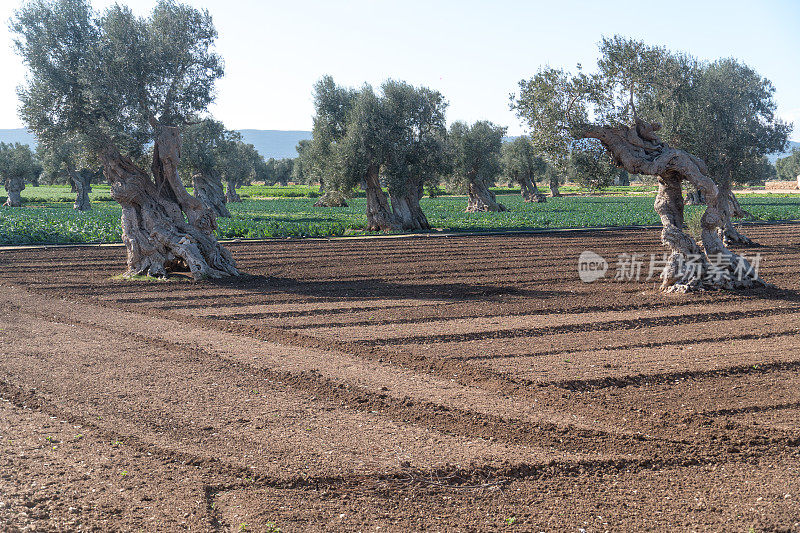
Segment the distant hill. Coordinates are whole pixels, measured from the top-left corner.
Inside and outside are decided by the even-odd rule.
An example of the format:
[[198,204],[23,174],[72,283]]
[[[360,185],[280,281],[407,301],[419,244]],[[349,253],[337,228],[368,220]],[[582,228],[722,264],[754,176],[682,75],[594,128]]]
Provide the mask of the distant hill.
[[789,141],[788,147],[786,152],[774,154],[768,156],[769,161],[774,164],[777,159],[791,155],[792,151],[796,148],[800,148],[800,142],[794,141]]
[[297,157],[296,146],[300,140],[311,139],[311,131],[256,130],[257,129],[245,129],[243,130],[238,130],[246,143],[253,144],[256,149],[261,155],[267,159],[272,158],[292,158]]
[[[292,131],[247,129],[239,130],[245,142],[253,144],[258,152],[267,159],[272,157],[277,159],[288,157],[293,158],[297,156],[295,148],[300,140],[311,138],[311,131]],[[21,129],[0,129],[0,142],[13,143],[17,142],[35,147],[37,138],[26,130]]]
[[[256,150],[266,159],[273,158],[279,159],[288,157],[293,158],[297,156],[295,148],[299,141],[311,138],[311,131],[289,130],[267,130],[246,129],[239,130],[245,142],[255,145]],[[21,129],[0,129],[0,142],[12,143],[18,142],[35,146],[36,138],[26,130]],[[800,148],[800,142],[790,140],[787,152],[769,155],[768,160],[774,164],[778,158],[790,155],[793,148]],[[514,141],[515,136],[504,137],[504,141]]]

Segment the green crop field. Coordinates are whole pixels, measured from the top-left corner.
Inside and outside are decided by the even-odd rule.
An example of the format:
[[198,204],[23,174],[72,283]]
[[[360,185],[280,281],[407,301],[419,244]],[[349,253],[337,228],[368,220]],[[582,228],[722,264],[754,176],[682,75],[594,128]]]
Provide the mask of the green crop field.
[[[422,199],[421,204],[434,228],[447,231],[477,231],[646,225],[659,224],[659,219],[653,210],[653,195],[634,190],[639,195],[621,196],[626,190],[614,190],[615,196],[570,196],[552,199],[542,204],[524,203],[518,194],[500,194],[498,198],[509,210],[501,213],[463,213],[467,200],[462,196],[446,196]],[[219,220],[218,236],[225,239],[244,238],[328,237],[365,233],[365,199],[352,198],[347,208],[313,208],[316,189],[305,187],[242,187],[243,202],[229,205],[233,218]],[[92,211],[85,213],[74,211],[71,206],[74,196],[67,187],[29,187],[22,192],[27,204],[19,208],[0,208],[0,245],[121,242],[120,207],[111,199],[107,185],[94,187]],[[740,195],[742,205],[753,214],[756,220],[769,221],[800,219],[800,195],[748,195]]]

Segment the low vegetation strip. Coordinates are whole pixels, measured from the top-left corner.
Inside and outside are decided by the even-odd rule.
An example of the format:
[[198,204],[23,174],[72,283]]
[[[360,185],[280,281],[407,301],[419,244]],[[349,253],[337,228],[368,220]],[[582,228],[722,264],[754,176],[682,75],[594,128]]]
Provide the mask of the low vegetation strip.
[[[421,205],[434,228],[447,231],[487,231],[651,225],[660,223],[652,208],[653,196],[567,196],[539,204],[524,202],[519,194],[508,194],[499,197],[509,210],[498,213],[465,213],[466,198],[461,196],[446,196],[422,199]],[[0,209],[0,245],[94,243],[121,243],[120,206],[114,202],[104,201],[109,195],[105,187],[96,187],[92,194],[94,205],[90,212],[74,211],[70,203],[74,193],[63,187],[40,187],[25,189],[29,200],[23,207]],[[217,237],[225,239],[330,237],[366,233],[365,198],[353,198],[347,208],[313,207],[313,198],[285,194],[260,197],[268,188],[253,187],[253,192],[246,189],[244,202],[228,205],[232,218],[218,218]],[[800,202],[793,195],[742,195],[741,204],[759,221],[800,220]],[[306,189],[289,187],[284,189],[300,194]],[[687,210],[702,208],[689,206]]]

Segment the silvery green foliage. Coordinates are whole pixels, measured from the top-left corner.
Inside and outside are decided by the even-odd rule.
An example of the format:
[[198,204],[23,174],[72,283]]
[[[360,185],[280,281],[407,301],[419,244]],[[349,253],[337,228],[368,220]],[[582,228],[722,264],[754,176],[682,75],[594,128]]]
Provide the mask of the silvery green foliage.
[[214,83],[223,73],[222,59],[212,50],[217,34],[208,12],[167,0],[160,0],[148,17],[138,17],[126,6],[114,5],[101,14],[94,12],[88,0],[30,0],[16,12],[11,22],[16,47],[29,71],[27,83],[19,90],[21,117],[40,140],[55,142],[71,135],[83,135],[90,147],[95,149],[113,143],[125,154],[135,159],[143,155],[153,134],[150,124],[154,119],[165,125],[182,123],[206,109],[214,96]]

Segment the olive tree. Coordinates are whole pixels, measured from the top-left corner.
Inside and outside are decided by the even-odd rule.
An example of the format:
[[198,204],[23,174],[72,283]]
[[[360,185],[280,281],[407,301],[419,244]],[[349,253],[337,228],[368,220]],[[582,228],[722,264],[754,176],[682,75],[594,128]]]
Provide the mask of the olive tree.
[[452,123],[449,132],[449,140],[453,161],[453,180],[467,190],[468,197],[467,212],[506,211],[505,205],[497,202],[495,194],[490,189],[501,170],[501,151],[506,129],[487,121],[477,121],[472,126],[460,121]]
[[58,143],[40,143],[38,151],[43,164],[45,173],[51,176],[64,174],[76,193],[76,199],[72,208],[79,211],[91,211],[91,202],[89,196],[92,190],[91,183],[96,174],[86,167],[91,163],[96,163],[91,154],[87,153],[84,140],[79,136],[66,137]]
[[253,145],[243,142],[240,133],[229,131],[219,148],[219,165],[220,173],[226,184],[226,197],[228,203],[237,203],[242,201],[236,190],[239,186],[250,182],[253,176],[262,179],[267,174],[266,164],[263,158],[257,151]]
[[[188,271],[196,279],[237,275],[236,263],[228,250],[220,245],[213,234],[217,222],[213,212],[187,192],[178,175],[181,150],[180,127],[207,109],[213,99],[215,82],[223,73],[222,60],[213,50],[217,34],[209,13],[169,0],[160,0],[147,17],[138,17],[127,7],[114,5],[101,14],[94,13],[88,0],[30,0],[15,13],[11,23],[17,50],[28,69],[27,83],[19,90],[21,118],[41,141],[79,135],[86,139],[87,148],[99,157],[113,197],[122,207],[122,233],[127,252],[127,277],[140,274],[161,277],[172,271]],[[150,173],[139,165],[152,142]]]
[[[727,244],[751,244],[751,240],[733,226],[732,219],[750,216],[740,205],[732,190],[732,184],[754,181],[764,177],[769,170],[764,165],[764,155],[783,150],[791,128],[775,116],[774,88],[771,83],[749,67],[732,58],[721,59],[710,63],[699,61],[688,55],[662,51],[665,60],[658,66],[660,82],[651,84],[647,91],[642,91],[638,104],[639,112],[662,124],[661,136],[673,146],[686,150],[704,161],[712,178],[719,187],[720,235]],[[604,45],[612,54],[623,55],[628,43],[620,39],[606,41]],[[690,200],[694,203],[703,200],[702,195],[693,189]]]
[[795,148],[791,155],[778,159],[775,164],[778,179],[788,181],[794,181],[800,179],[800,148]]
[[321,195],[315,206],[338,206],[345,203],[343,198],[349,195],[358,180],[346,179],[334,179],[337,164],[336,152],[346,133],[347,121],[356,99],[357,91],[337,85],[330,76],[325,76],[314,85],[314,97],[315,115],[313,120],[312,139],[304,145],[297,147],[303,172],[309,182],[319,182]]
[[390,80],[382,85],[384,115],[388,122],[387,145],[387,158],[384,165],[384,171],[393,213],[397,222],[403,230],[428,230],[431,226],[420,205],[426,186],[431,187],[438,185],[440,176],[450,171],[446,148],[446,137],[445,114],[447,103],[441,93],[424,87],[415,87],[403,82]]
[[536,182],[538,178],[544,175],[547,165],[543,159],[536,154],[527,136],[520,136],[512,141],[504,143],[502,149],[502,160],[504,171],[511,181],[520,185],[522,198],[528,202],[546,202],[546,196],[539,191]]
[[[575,142],[598,142],[611,156],[616,165],[630,173],[657,176],[659,187],[654,206],[663,224],[661,239],[669,251],[661,277],[663,290],[684,291],[714,288],[744,288],[764,284],[749,263],[726,247],[717,230],[723,222],[720,192],[705,162],[691,153],[672,146],[658,136],[661,124],[649,121],[637,113],[637,103],[658,85],[676,82],[666,66],[670,56],[667,50],[617,38],[603,41],[597,72],[589,75],[580,70],[574,74],[552,68],[543,68],[531,78],[520,82],[520,92],[513,102],[518,115],[526,121],[533,135],[562,144],[558,149],[568,151]],[[704,194],[708,205],[701,219],[701,244],[684,233],[684,204],[681,183],[688,182]]]
[[605,149],[595,144],[591,144],[584,149],[575,148],[570,154],[569,163],[569,175],[571,180],[590,190],[598,190],[612,185],[617,178],[621,179],[628,174],[622,169],[616,168]]
[[[426,183],[436,179],[446,168],[444,115],[447,104],[440,93],[393,80],[386,81],[378,94],[368,85],[358,90],[340,88],[327,76],[315,86],[315,101],[317,108],[312,141],[304,158],[309,165],[311,175],[316,176],[329,192],[333,190],[345,193],[360,185],[366,192],[367,229],[371,231],[430,229],[429,224],[419,204]],[[389,191],[389,199],[383,189],[384,183]]]
[[182,131],[182,149],[180,167],[185,173],[191,176],[195,197],[199,200],[218,217],[231,217],[230,213],[226,206],[226,197],[221,178],[221,163],[220,146],[225,140],[228,133],[224,126],[221,122],[211,119],[205,119],[186,126]]
[[21,194],[25,187],[25,183],[37,179],[42,170],[42,165],[35,157],[29,146],[18,143],[9,144],[0,142],[0,176],[7,194],[7,199],[4,205],[10,207],[20,207],[22,203]]
[[290,158],[283,158],[279,159],[271,158],[266,162],[266,180],[271,184],[279,184],[282,186],[287,186],[289,181],[293,174],[294,159]]

